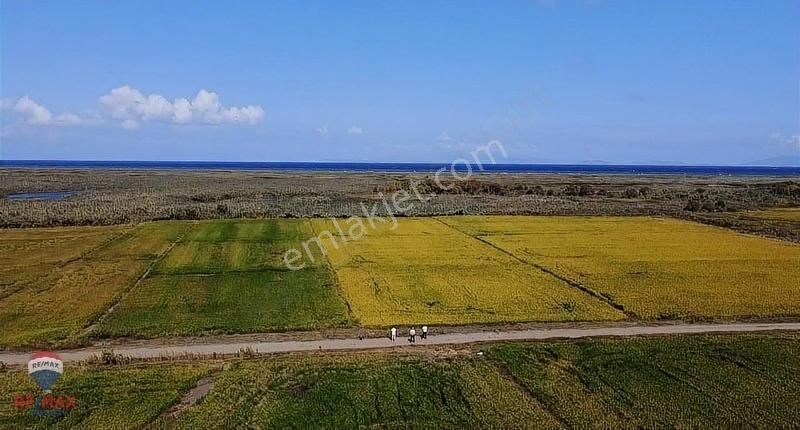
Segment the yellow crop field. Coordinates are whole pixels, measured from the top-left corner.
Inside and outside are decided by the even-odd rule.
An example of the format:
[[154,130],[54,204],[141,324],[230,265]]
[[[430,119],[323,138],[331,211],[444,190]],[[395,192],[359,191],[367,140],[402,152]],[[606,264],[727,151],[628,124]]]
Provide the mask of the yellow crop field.
[[0,229],[0,297],[4,296],[26,284],[50,272],[54,267],[79,258],[83,255],[127,230],[130,227],[84,227],[78,228],[9,229],[5,230]]
[[[33,241],[52,239],[53,245],[34,247],[21,246],[2,256],[12,262],[36,261],[35,255],[50,266],[39,266],[37,276],[30,278],[22,288],[16,288],[0,298],[0,345],[38,345],[47,342],[75,340],[98,316],[105,312],[122,291],[136,282],[154,256],[166,249],[179,232],[175,226],[185,229],[189,224],[154,223],[140,225],[134,228],[127,227],[69,228],[62,231],[32,230],[28,231],[10,230],[2,232],[4,238],[12,238],[19,234]],[[30,251],[32,247],[38,252]]]
[[539,265],[606,296],[637,316],[645,319],[674,318],[760,317],[800,314],[800,246],[786,242],[737,233],[725,229],[672,219],[617,217],[452,217],[443,220],[459,230],[482,239],[528,262]]
[[[313,220],[313,226],[317,234],[328,231],[336,235],[333,240],[327,238],[323,241],[352,312],[361,324],[369,326],[384,326],[396,324],[451,324],[526,321],[615,320],[625,318],[623,313],[544,272],[431,218],[401,219],[398,227],[392,231],[389,224],[376,224],[375,230],[367,224],[365,236],[345,244],[335,225],[330,220]],[[343,231],[350,231],[343,219],[339,224]]]

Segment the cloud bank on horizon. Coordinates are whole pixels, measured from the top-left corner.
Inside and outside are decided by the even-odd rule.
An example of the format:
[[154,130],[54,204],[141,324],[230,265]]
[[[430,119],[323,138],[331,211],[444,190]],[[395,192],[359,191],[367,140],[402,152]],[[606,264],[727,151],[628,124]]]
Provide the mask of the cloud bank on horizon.
[[222,125],[228,124],[239,125],[254,125],[264,120],[265,112],[261,106],[255,105],[226,107],[221,104],[217,93],[201,88],[193,99],[177,98],[171,101],[159,94],[145,95],[135,88],[126,85],[114,89],[99,98],[99,103],[103,108],[102,113],[89,116],[83,116],[69,112],[53,115],[48,108],[38,103],[28,96],[21,97],[15,102],[11,100],[3,101],[3,108],[10,108],[25,124],[33,126],[70,126],[103,124],[107,122],[116,123],[124,129],[137,129],[142,122],[158,122],[178,125],[199,124]]

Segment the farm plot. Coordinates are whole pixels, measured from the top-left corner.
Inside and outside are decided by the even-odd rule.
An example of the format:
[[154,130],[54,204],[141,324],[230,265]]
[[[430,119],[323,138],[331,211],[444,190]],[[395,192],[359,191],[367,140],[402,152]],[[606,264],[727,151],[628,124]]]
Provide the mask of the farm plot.
[[0,231],[0,297],[7,295],[28,283],[47,274],[60,265],[73,261],[125,231],[130,227],[82,227],[76,228],[9,229]]
[[800,371],[800,343],[796,335],[774,336],[694,336],[591,340],[575,342],[504,344],[489,348],[486,355],[504,368],[568,428],[791,428],[800,425]]
[[[323,243],[354,315],[361,324],[368,326],[384,326],[396,324],[450,324],[528,321],[615,320],[624,318],[623,313],[575,288],[490,246],[432,219],[402,219],[393,231],[388,224],[378,225],[361,238],[345,244],[341,235],[323,239]],[[335,233],[339,230],[328,220],[313,220],[314,231]]]
[[728,230],[673,219],[601,217],[450,217],[442,220],[458,229],[494,245],[521,259],[543,267],[606,296],[638,316],[645,319],[769,317],[800,314],[800,246],[774,240],[736,233]]
[[[107,309],[120,294],[140,277],[154,256],[165,250],[175,232],[174,226],[166,224],[144,224],[104,242],[108,235],[89,235],[87,247],[78,239],[72,244],[80,251],[72,251],[70,245],[64,248],[65,263],[54,265],[52,270],[32,280],[19,289],[0,300],[0,346],[28,346],[75,341],[82,329],[88,326]],[[115,227],[108,229],[110,235],[120,229]],[[99,243],[99,247],[89,252],[84,251]],[[127,247],[124,243],[137,243],[137,246]],[[76,260],[70,259],[76,255],[81,255]]]
[[213,365],[201,363],[194,364],[104,368],[70,366],[54,387],[54,395],[67,394],[75,396],[78,407],[62,419],[37,417],[15,410],[11,400],[15,394],[39,392],[39,388],[25,371],[0,371],[0,423],[0,428],[7,429],[57,428],[106,429],[137,429],[155,420],[168,408],[179,400],[182,394],[195,385],[197,381],[213,369]]
[[300,246],[301,241],[312,235],[309,222],[302,220],[201,221],[157,264],[149,276],[130,292],[99,326],[94,334],[101,337],[118,336],[150,337],[164,335],[189,335],[213,333],[240,333],[347,326],[351,324],[346,305],[341,298],[325,261],[320,259],[302,270],[290,271],[284,267],[283,254],[288,249]]
[[324,268],[316,267],[298,271],[261,271],[204,275],[154,276],[146,279],[130,293],[100,326],[94,334],[101,337],[126,336],[151,337],[166,335],[194,335],[199,334],[264,332],[346,326],[351,325],[345,305],[330,282],[329,272]]
[[559,428],[557,424],[538,403],[508,381],[492,366],[475,360],[402,358],[383,356],[338,356],[334,358],[316,357],[247,362],[236,368],[223,373],[213,391],[202,403],[189,409],[176,420],[165,418],[155,424],[154,428],[261,428],[266,429],[305,428],[343,429],[364,428],[543,428]]

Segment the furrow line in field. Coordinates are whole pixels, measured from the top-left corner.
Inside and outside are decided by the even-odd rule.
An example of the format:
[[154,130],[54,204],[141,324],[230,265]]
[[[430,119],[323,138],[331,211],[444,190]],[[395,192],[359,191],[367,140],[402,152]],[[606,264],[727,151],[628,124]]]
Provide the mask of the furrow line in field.
[[189,227],[150,262],[144,272],[128,288],[121,291],[114,299],[109,307],[93,321],[89,321],[81,334],[81,337],[87,337],[111,314],[127,295],[147,278],[156,265],[166,257],[172,250],[179,243],[195,228],[196,224],[192,223]]
[[625,309],[623,305],[617,303],[609,297],[560,274],[544,266],[524,259],[519,257],[513,253],[481,237],[472,235],[449,224],[437,217],[433,217],[433,219],[454,230],[491,247],[511,257],[521,263],[533,267],[586,294],[605,303],[615,309],[623,313],[630,319],[639,319],[636,314]]
[[[334,283],[334,287],[338,296],[339,296],[346,306],[349,319],[353,324],[357,324],[358,320],[353,311],[350,302],[348,301],[341,284],[337,272],[329,258],[328,253],[323,251],[322,253],[325,259],[328,270],[331,274],[331,278]],[[318,237],[312,221],[308,220],[308,225],[311,230],[313,237]]]
[[568,429],[573,427],[556,411],[551,406],[547,401],[529,387],[522,381],[500,360],[493,359],[491,361],[492,365],[504,379],[508,381],[511,385],[515,386],[538,404],[551,417],[563,428]]

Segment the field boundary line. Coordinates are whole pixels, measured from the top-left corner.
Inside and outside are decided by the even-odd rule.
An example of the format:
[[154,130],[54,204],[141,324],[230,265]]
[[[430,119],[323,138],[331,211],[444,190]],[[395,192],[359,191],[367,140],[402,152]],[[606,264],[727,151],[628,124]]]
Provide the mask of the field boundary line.
[[518,389],[541,406],[543,410],[557,422],[562,428],[567,429],[575,427],[571,425],[559,414],[540,396],[536,392],[526,385],[509,369],[507,365],[500,360],[496,359],[490,358],[490,366],[496,370],[500,376]]
[[111,314],[127,295],[147,278],[156,265],[164,259],[169,252],[188,235],[188,233],[196,227],[197,223],[191,223],[189,227],[184,232],[157,255],[147,266],[145,270],[129,287],[122,290],[115,296],[110,305],[106,310],[92,321],[90,321],[81,333],[80,337],[87,337]]
[[617,303],[605,295],[594,290],[560,274],[544,266],[521,258],[509,251],[500,247],[493,243],[478,236],[472,235],[463,231],[456,227],[449,224],[437,217],[431,217],[446,226],[456,231],[476,240],[493,248],[513,258],[519,262],[528,266],[533,267],[588,295],[601,301],[615,309],[621,312],[630,319],[639,319],[639,317],[634,313],[625,309],[623,305]]
[[[331,275],[337,295],[341,298],[345,305],[350,322],[354,325],[358,325],[358,321],[347,298],[338,276],[338,273],[331,262],[327,252],[322,252],[325,259],[326,265]],[[313,236],[317,238],[317,234],[313,224],[313,219],[307,220],[308,224]]]

